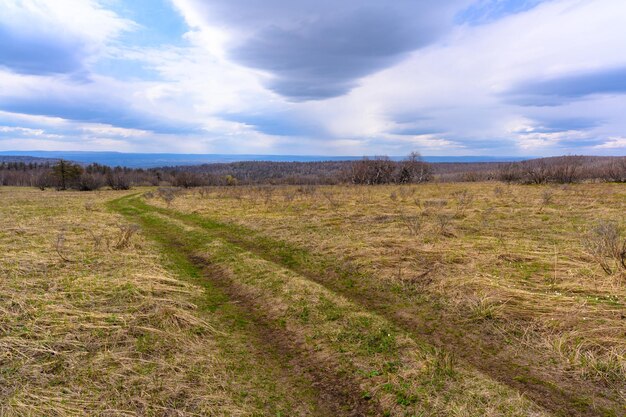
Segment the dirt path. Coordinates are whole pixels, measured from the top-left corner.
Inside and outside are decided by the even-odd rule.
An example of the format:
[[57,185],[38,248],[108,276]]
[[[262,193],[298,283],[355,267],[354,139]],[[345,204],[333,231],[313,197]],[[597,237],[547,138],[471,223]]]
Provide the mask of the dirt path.
[[142,223],[145,233],[167,247],[169,251],[173,251],[189,260],[193,265],[202,271],[202,279],[210,281],[212,286],[217,288],[229,298],[226,302],[233,304],[244,313],[245,317],[250,323],[250,343],[255,344],[251,349],[258,353],[263,351],[268,362],[275,361],[280,380],[275,383],[296,387],[295,394],[304,388],[296,386],[305,384],[312,393],[302,397],[300,401],[311,401],[315,403],[312,407],[318,416],[376,416],[385,415],[377,401],[364,397],[358,382],[339,372],[340,366],[330,357],[321,355],[310,348],[295,334],[284,329],[267,312],[267,306],[259,302],[258,298],[238,287],[220,267],[205,257],[197,255],[184,241],[179,233],[171,233],[165,228],[150,227],[150,224]]
[[288,332],[278,326],[273,319],[266,314],[263,304],[258,303],[257,299],[239,288],[220,267],[212,263],[204,257],[193,255],[189,255],[190,260],[204,271],[205,277],[217,285],[227,294],[231,301],[236,303],[245,310],[257,329],[257,334],[265,347],[274,351],[277,355],[285,360],[284,367],[290,374],[305,375],[315,390],[318,404],[324,415],[364,416],[369,415],[382,415],[383,412],[376,403],[364,399],[357,383],[337,374],[338,366],[329,358],[322,358],[301,342],[296,335]]

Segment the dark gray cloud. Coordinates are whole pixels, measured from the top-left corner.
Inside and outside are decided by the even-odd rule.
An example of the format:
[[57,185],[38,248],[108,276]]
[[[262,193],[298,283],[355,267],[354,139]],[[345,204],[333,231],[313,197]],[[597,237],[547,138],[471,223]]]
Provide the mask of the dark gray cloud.
[[293,100],[323,99],[342,95],[354,87],[360,78],[394,64],[404,57],[409,52],[428,45],[441,36],[451,25],[455,13],[467,4],[468,0],[450,0],[435,2],[423,0],[396,0],[392,2],[377,0],[346,0],[339,2],[305,0],[301,1],[271,0],[263,2],[253,2],[249,0],[228,1],[218,0],[203,4],[197,0],[198,8],[204,12],[210,22],[227,27],[239,34],[239,42],[230,49],[229,54],[236,61],[244,65],[268,72],[272,78],[267,84],[270,89]]
[[533,131],[540,133],[548,133],[569,131],[576,130],[588,130],[599,126],[602,124],[602,120],[583,117],[568,117],[564,118],[543,118],[535,119],[538,125]]
[[399,124],[409,124],[413,125],[417,124],[421,124],[425,122],[429,122],[433,120],[431,116],[425,115],[423,111],[418,113],[411,111],[403,111],[397,112],[390,112],[388,115],[390,119]]
[[588,96],[598,94],[626,94],[626,66],[617,68],[605,69],[592,72],[578,73],[556,78],[537,80],[528,80],[515,86],[504,94],[508,102],[526,106],[554,106],[564,104]]
[[55,117],[80,122],[108,124],[117,127],[132,129],[148,130],[156,133],[173,134],[179,134],[198,133],[202,132],[199,126],[193,124],[167,119],[139,111],[126,103],[107,100],[102,97],[69,97],[52,96],[43,101],[37,98],[0,98],[0,109],[14,113]]
[[603,144],[606,142],[606,138],[596,137],[592,137],[588,138],[579,138],[571,139],[567,138],[559,140],[559,145],[564,148],[569,148],[573,149],[578,148],[586,148],[598,146]]

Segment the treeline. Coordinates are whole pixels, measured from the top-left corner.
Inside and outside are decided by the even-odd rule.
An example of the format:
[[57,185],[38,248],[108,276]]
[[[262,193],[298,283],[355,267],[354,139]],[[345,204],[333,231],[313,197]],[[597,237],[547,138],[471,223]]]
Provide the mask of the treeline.
[[53,163],[38,163],[6,162],[0,163],[0,186],[33,186],[41,189],[52,188],[59,190],[71,190],[89,191],[96,190],[106,186],[118,190],[124,190],[129,189],[133,186],[146,185],[156,185],[160,183],[157,173],[149,172],[145,170],[119,167],[113,168],[97,164],[91,164],[86,166],[63,160]]
[[189,183],[205,182],[210,185],[257,184],[330,184],[336,184],[343,181],[345,176],[344,172],[348,169],[349,161],[294,162],[246,161],[241,162],[205,164],[190,166],[166,167],[155,170],[163,175],[171,177],[176,185],[183,186]]
[[203,186],[228,186],[254,184],[316,185],[335,184],[393,184],[416,183],[431,181],[499,181],[524,184],[565,183],[592,181],[626,182],[626,157],[600,157],[570,156],[536,159],[510,163],[425,163],[416,152],[401,161],[394,161],[387,157],[366,158],[356,161],[292,162],[278,162],[256,161],[147,169],[137,169],[118,167],[113,168],[99,164],[81,165],[61,160],[55,163],[19,162],[0,162],[0,186],[33,186],[41,189],[74,190],[89,191],[107,187],[118,190],[125,190],[134,186],[161,185],[187,188]]
[[509,183],[530,184],[559,183],[570,183],[590,181],[626,182],[626,157],[600,157],[571,155],[567,156],[543,158],[510,163],[479,163],[457,164],[434,164],[434,171],[436,178],[440,181],[458,182],[479,181],[500,181]]
[[47,162],[46,163],[6,162],[0,162],[0,185],[5,186],[33,186],[35,181],[38,177],[47,173],[50,171],[52,164]]
[[394,161],[385,156],[364,159],[357,161],[286,162],[253,161],[229,163],[206,164],[193,166],[173,167],[158,169],[162,177],[168,177],[172,179],[172,185],[186,187],[205,185],[263,184],[310,185],[338,184],[343,183],[366,184],[417,183],[433,180],[431,164],[424,162],[418,153],[413,152],[404,161]]

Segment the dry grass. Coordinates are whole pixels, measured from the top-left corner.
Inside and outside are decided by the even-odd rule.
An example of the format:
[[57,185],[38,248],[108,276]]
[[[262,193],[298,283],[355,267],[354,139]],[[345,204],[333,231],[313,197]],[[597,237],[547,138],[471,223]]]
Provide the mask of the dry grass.
[[[372,396],[395,416],[412,411],[433,415],[544,415],[544,411],[494,377],[483,374],[455,355],[455,345],[443,349],[421,344],[418,337],[397,324],[412,323],[435,341],[470,340],[466,346],[483,343],[495,352],[493,362],[519,359],[545,379],[539,383],[576,393],[577,383],[585,395],[575,401],[620,405],[616,414],[626,411],[626,273],[619,265],[619,240],[626,235],[626,186],[610,184],[584,184],[561,188],[477,183],[366,187],[224,187],[185,191],[165,189],[150,191],[145,203],[239,225],[336,261],[338,266],[362,277],[368,299],[393,301],[380,314],[293,270],[215,236],[183,218],[154,212],[149,216],[185,237],[204,233],[211,244],[197,247],[199,256],[209,256],[232,281],[240,296],[265,309],[263,316],[283,325],[279,330],[316,355],[357,380],[364,396]],[[233,310],[207,308],[207,288],[181,278],[161,248],[147,239],[134,223],[105,209],[105,202],[129,192],[72,193],[0,187],[0,416],[44,415],[316,415],[314,402],[283,365],[269,354]],[[589,241],[599,233],[608,240]]]
[[[260,415],[270,412],[264,403],[268,397],[281,395],[281,390],[240,370],[242,366],[252,369],[253,357],[246,349],[247,341],[237,339],[237,334],[227,335],[218,317],[199,310],[196,302],[204,297],[202,288],[186,283],[161,266],[162,258],[157,249],[119,216],[104,210],[103,203],[123,192],[81,193],[42,192],[24,189],[0,188],[0,332],[0,416],[123,416]],[[263,364],[259,362],[259,373],[264,374]]]
[[[277,187],[274,192],[249,188],[204,190],[202,195],[192,192],[181,196],[171,205],[175,209],[245,226],[273,237],[340,259],[379,279],[381,291],[397,290],[406,305],[414,301],[434,303],[455,323],[463,323],[467,331],[498,333],[508,344],[507,349],[520,354],[530,346],[537,355],[551,361],[555,371],[609,387],[619,395],[626,396],[626,272],[614,266],[609,276],[595,254],[588,251],[584,243],[585,237],[598,221],[611,221],[626,236],[626,187],[618,184],[583,184],[560,188],[541,186],[508,186],[490,183],[462,184],[429,184],[417,187],[405,186],[358,187],[320,187],[313,193],[303,192],[295,187]],[[281,193],[290,195],[289,201],[266,196]]]
[[547,414],[534,404],[503,385],[495,382],[476,371],[455,363],[452,355],[448,352],[419,345],[387,320],[354,304],[331,291],[287,269],[281,268],[248,252],[243,252],[220,240],[215,240],[205,248],[198,248],[200,254],[219,264],[230,277],[237,292],[253,300],[265,317],[271,317],[285,328],[284,332],[297,340],[299,345],[306,346],[315,354],[314,364],[339,371],[344,377],[359,380],[361,392],[376,399],[390,416],[418,415],[499,416],[541,416]]

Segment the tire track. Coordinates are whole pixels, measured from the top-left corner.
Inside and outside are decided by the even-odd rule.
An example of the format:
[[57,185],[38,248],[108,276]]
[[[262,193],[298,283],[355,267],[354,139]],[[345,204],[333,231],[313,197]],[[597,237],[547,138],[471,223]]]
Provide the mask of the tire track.
[[[238,287],[222,268],[205,257],[195,254],[181,238],[179,234],[165,228],[154,228],[142,221],[142,226],[150,237],[159,234],[158,242],[183,255],[195,266],[201,270],[204,279],[210,280],[212,284],[226,295],[229,301],[242,311],[254,330],[253,338],[256,349],[283,361],[279,365],[283,379],[282,384],[298,384],[294,376],[305,379],[314,392],[313,399],[319,416],[346,416],[350,417],[369,416],[379,416],[385,414],[377,401],[364,398],[358,382],[340,372],[341,367],[330,358],[321,356],[303,343],[298,337],[282,328],[270,315],[266,314],[264,306],[256,297]],[[141,220],[140,209],[133,213],[135,219]]]

